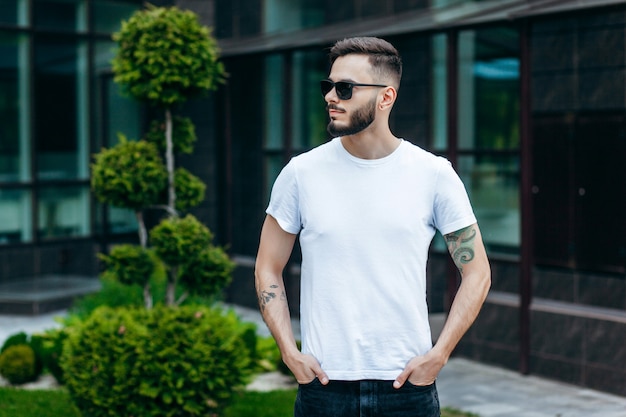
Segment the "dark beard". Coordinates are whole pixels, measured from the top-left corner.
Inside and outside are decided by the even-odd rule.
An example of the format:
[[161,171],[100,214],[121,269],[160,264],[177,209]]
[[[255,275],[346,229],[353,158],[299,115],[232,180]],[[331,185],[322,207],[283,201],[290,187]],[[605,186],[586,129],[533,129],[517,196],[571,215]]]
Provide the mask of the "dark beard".
[[350,118],[350,122],[346,127],[336,126],[335,122],[331,120],[327,127],[327,131],[334,137],[353,135],[362,131],[372,124],[375,118],[376,102],[375,98],[368,103],[354,112]]

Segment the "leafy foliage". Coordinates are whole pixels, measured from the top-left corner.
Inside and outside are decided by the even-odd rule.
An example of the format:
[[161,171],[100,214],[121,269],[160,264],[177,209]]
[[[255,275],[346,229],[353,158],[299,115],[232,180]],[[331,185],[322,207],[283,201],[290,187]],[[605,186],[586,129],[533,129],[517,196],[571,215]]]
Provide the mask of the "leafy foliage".
[[181,283],[192,294],[210,297],[215,295],[222,291],[223,288],[231,282],[232,278],[232,273],[235,267],[235,263],[231,261],[227,254],[222,248],[210,245],[197,255],[181,266],[179,278]]
[[12,385],[17,385],[36,380],[38,376],[35,370],[35,353],[31,346],[24,344],[9,346],[0,356],[0,374],[8,380]]
[[196,15],[190,11],[182,11],[176,7],[166,8],[148,6],[147,9],[136,13],[127,21],[122,22],[121,30],[112,37],[119,45],[119,50],[112,62],[116,81],[135,98],[163,107],[168,107],[183,102],[188,98],[198,96],[215,87],[224,77],[224,69],[222,63],[218,61],[219,50],[216,42],[210,35],[209,29],[200,24]]
[[104,149],[99,153],[95,155],[95,161],[92,166],[91,186],[98,200],[104,203],[119,207],[132,209],[137,211],[158,203],[161,194],[167,186],[167,171],[155,145],[145,141],[129,141],[121,134],[120,143],[109,149]]
[[150,231],[150,240],[156,253],[165,263],[171,267],[178,266],[199,255],[211,243],[213,236],[209,229],[200,222],[193,215],[188,215],[183,218],[169,218],[164,220]]
[[178,308],[156,307],[150,310],[138,308],[97,309],[90,318],[74,328],[67,341],[61,362],[66,376],[66,385],[77,406],[84,414],[92,417],[130,415],[138,417],[159,416],[205,416],[223,410],[235,393],[247,383],[250,375],[249,354],[241,337],[238,319],[234,314],[225,314],[220,310],[196,306],[182,306]]
[[155,261],[151,255],[149,250],[137,245],[125,244],[112,247],[109,255],[100,254],[99,257],[104,263],[108,271],[115,275],[121,283],[127,285],[138,285],[143,286],[148,282],[155,268]]
[[19,345],[25,345],[29,344],[29,339],[28,335],[24,332],[19,332],[9,336],[5,341],[0,349],[0,354],[4,352],[8,348],[12,346]]
[[51,329],[39,335],[33,335],[32,338],[33,344],[39,346],[35,351],[36,355],[40,358],[44,368],[50,372],[61,385],[64,381],[63,371],[60,366],[60,360],[63,348],[63,344],[67,336],[67,329]]
[[184,168],[177,168],[175,172],[175,178],[174,180],[177,198],[175,206],[176,210],[183,211],[198,205],[203,201],[205,197],[206,185],[197,177],[192,174]]
[[[172,134],[173,144],[173,152],[179,154],[191,154],[194,148],[194,144],[197,139],[194,125],[190,118],[179,116],[172,116],[173,130]],[[150,123],[150,128],[144,138],[146,140],[157,145],[160,152],[164,153],[166,150],[166,139],[165,135],[166,125],[165,121],[155,120]]]
[[30,336],[24,332],[19,332],[9,336],[5,341],[0,349],[0,355],[10,347],[20,345],[27,345],[31,347],[35,355],[34,371],[33,380],[37,379],[42,373],[44,365],[41,359],[41,344],[39,339],[35,336]]

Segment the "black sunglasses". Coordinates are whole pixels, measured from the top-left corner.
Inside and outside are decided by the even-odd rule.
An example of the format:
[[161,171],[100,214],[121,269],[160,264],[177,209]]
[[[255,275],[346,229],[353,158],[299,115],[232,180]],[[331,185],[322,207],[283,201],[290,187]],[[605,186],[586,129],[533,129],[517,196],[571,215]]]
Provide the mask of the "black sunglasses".
[[334,82],[328,79],[320,80],[320,86],[322,95],[325,96],[334,88],[339,99],[343,100],[347,100],[351,99],[354,86],[375,87],[387,87],[386,85],[374,84],[366,84],[343,81]]

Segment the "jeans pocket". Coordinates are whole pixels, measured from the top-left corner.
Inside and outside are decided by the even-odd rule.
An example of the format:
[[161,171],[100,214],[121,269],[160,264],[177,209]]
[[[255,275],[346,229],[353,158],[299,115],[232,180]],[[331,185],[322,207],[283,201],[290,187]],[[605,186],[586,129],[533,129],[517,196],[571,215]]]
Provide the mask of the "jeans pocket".
[[318,377],[316,376],[312,381],[307,383],[299,384],[300,387],[305,388],[317,386],[322,384],[320,382]]
[[430,384],[426,385],[416,385],[407,380],[405,384],[405,386],[409,387],[411,389],[416,391],[425,392],[429,391],[433,389],[435,385],[435,383]]

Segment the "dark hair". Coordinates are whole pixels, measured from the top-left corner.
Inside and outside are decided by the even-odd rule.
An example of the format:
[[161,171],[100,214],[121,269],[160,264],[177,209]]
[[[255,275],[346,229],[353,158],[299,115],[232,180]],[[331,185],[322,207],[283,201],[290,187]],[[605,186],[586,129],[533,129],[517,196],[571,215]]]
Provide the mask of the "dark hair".
[[329,56],[331,67],[337,58],[350,54],[363,54],[368,56],[375,77],[386,79],[390,78],[399,86],[400,81],[402,74],[402,62],[399,54],[395,47],[388,42],[382,39],[373,37],[355,37],[341,40],[336,42],[334,46],[330,49]]

